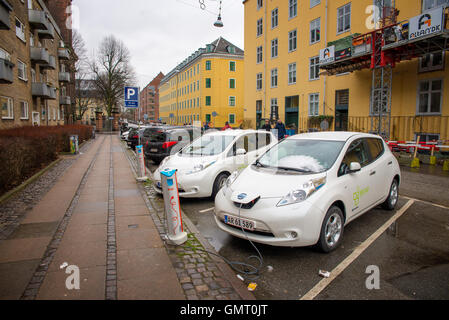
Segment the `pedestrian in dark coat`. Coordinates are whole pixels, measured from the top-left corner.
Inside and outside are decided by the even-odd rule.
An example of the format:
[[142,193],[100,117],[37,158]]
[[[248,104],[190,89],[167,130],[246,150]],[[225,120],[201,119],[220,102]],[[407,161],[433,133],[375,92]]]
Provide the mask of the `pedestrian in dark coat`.
[[277,128],[278,136],[278,141],[283,140],[286,134],[286,130],[285,126],[280,119],[279,119],[275,127],[276,130]]
[[272,128],[269,120],[265,120],[265,124],[263,125],[261,129],[270,132]]

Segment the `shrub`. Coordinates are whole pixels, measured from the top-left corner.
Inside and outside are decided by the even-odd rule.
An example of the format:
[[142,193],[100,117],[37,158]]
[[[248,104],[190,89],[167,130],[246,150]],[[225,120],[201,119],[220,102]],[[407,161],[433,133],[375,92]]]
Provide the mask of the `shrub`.
[[69,125],[65,126],[41,127],[21,127],[3,130],[0,130],[0,195],[17,186],[47,165],[56,160],[59,152],[70,152],[70,147],[69,136],[74,134],[79,136],[79,143],[89,140],[92,135],[92,127],[81,125]]

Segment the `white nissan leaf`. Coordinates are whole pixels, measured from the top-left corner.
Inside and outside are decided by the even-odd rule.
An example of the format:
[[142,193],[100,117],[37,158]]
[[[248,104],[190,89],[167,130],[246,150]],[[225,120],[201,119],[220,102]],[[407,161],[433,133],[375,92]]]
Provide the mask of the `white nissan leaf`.
[[169,170],[177,169],[177,177],[179,193],[179,197],[191,198],[215,196],[222,187],[231,173],[250,164],[267,150],[278,142],[277,138],[270,132],[265,131],[247,130],[227,130],[207,133],[195,140],[190,144],[175,154],[165,158],[161,163],[159,167],[153,174],[155,192],[162,193],[161,179],[160,172],[167,169]]
[[341,242],[345,225],[381,203],[387,210],[394,210],[398,200],[398,190],[401,179],[400,169],[397,161],[383,140],[378,136],[367,134],[343,132],[324,132],[295,135],[277,144],[244,170],[232,174],[215,198],[215,220],[219,228],[234,236],[273,246],[306,246],[317,245],[323,252],[329,252],[337,248]]

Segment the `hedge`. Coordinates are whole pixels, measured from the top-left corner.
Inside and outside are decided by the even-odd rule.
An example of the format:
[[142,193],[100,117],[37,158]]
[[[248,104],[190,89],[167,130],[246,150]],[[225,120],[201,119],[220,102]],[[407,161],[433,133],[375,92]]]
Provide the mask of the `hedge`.
[[0,130],[0,195],[12,189],[58,158],[58,154],[62,152],[70,152],[70,142],[69,137],[74,134],[79,136],[79,143],[89,140],[92,136],[93,127],[82,125],[66,125],[68,126],[34,127],[31,126]]

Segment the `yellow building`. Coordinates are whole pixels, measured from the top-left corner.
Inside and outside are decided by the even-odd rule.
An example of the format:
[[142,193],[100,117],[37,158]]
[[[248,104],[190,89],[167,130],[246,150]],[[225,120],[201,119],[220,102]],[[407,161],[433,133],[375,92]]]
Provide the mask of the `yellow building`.
[[[373,72],[370,68],[370,54],[366,55],[364,60],[357,65],[355,57],[359,52],[341,50],[342,43],[348,42],[351,49],[360,49],[352,37],[374,31],[373,15],[376,11],[372,0],[310,0],[306,1],[288,0],[244,0],[245,48],[245,119],[250,121],[255,128],[263,118],[278,117],[287,125],[299,132],[308,131],[312,128],[319,129],[323,119],[330,121],[330,130],[343,130],[375,132],[373,125],[376,121],[371,103]],[[392,71],[391,108],[388,113],[389,122],[388,135],[393,140],[410,140],[421,134],[423,139],[449,139],[449,86],[447,66],[449,62],[449,55],[441,51],[442,46],[448,49],[447,30],[442,32],[440,51],[423,49],[420,53],[408,56],[404,46],[390,49],[403,53],[402,61],[395,61]],[[449,4],[449,0],[377,0],[390,9],[382,11],[396,16],[398,22],[406,21],[425,12]],[[331,48],[335,62],[323,69],[323,57],[320,64],[320,54],[327,48]],[[352,63],[336,63],[337,58],[347,62],[352,59]],[[345,59],[345,54],[352,56]]]
[[162,79],[159,90],[159,99],[160,117],[163,122],[176,125],[193,124],[197,121],[206,122],[211,122],[214,127],[223,127],[227,121],[233,128],[241,125],[243,121],[244,106],[243,102],[244,84],[243,74],[244,70],[243,60],[244,51],[221,37],[204,48],[199,49],[171,71]]

